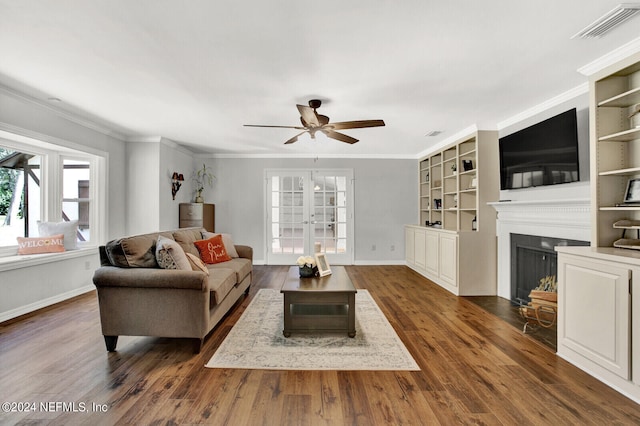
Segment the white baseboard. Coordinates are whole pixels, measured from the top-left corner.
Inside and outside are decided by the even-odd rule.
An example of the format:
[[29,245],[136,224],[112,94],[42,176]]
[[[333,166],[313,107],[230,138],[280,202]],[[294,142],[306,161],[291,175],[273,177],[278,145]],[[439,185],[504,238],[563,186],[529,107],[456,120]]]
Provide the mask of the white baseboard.
[[20,316],[69,299],[88,292],[95,290],[95,286],[91,284],[57,295],[23,306],[4,312],[0,313],[0,323]]
[[362,266],[369,266],[392,265],[407,265],[406,260],[402,259],[404,260],[356,260],[353,265]]

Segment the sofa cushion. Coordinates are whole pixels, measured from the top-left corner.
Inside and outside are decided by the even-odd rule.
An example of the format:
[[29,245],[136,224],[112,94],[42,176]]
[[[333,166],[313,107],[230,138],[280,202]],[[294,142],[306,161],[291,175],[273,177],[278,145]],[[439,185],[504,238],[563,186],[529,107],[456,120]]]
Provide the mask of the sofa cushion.
[[212,271],[212,274],[219,269],[232,269],[235,273],[235,279],[236,283],[240,283],[245,277],[251,273],[252,269],[252,263],[249,259],[243,258],[235,258],[228,261],[215,264],[211,264],[206,266]]
[[231,259],[226,250],[220,234],[212,238],[204,240],[199,240],[194,243],[200,254],[200,258],[207,264],[214,264],[231,260]]
[[194,242],[202,239],[202,232],[206,230],[203,228],[181,228],[181,229],[173,231],[173,239],[180,244],[183,249],[186,253],[190,253],[194,255],[199,257],[199,252],[195,246]]
[[156,244],[156,260],[160,267],[164,269],[171,269],[192,270],[191,265],[184,251],[178,243],[172,239],[159,235]]
[[235,279],[236,275],[232,269],[218,268],[216,270],[211,272],[208,278],[209,282],[209,287],[212,297],[212,301],[218,304],[222,301],[236,284]]
[[108,242],[105,246],[105,250],[112,266],[125,267],[158,268],[158,264],[156,260],[155,251],[156,241],[159,235],[172,239],[172,232],[160,232],[121,238]]

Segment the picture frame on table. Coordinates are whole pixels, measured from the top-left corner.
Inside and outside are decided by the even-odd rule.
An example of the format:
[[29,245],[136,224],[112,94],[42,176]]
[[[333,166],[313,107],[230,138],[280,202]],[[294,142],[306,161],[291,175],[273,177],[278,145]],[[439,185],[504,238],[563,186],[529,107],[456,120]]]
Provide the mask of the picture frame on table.
[[320,277],[328,275],[332,274],[328,260],[326,259],[326,255],[323,253],[316,253],[315,255],[316,263],[318,270],[319,275]]

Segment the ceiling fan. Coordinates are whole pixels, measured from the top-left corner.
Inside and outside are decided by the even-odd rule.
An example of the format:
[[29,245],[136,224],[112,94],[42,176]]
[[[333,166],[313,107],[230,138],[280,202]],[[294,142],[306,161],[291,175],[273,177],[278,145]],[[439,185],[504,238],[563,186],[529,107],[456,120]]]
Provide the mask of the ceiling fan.
[[321,106],[321,100],[313,99],[308,102],[309,106],[297,105],[302,126],[255,125],[243,125],[249,127],[286,128],[304,130],[284,143],[289,144],[296,142],[301,135],[305,133],[309,133],[311,138],[315,140],[315,134],[318,130],[327,136],[327,137],[351,144],[358,142],[358,140],[342,133],[337,132],[337,130],[385,126],[384,120],[365,120],[330,123],[329,117],[317,113],[316,109]]

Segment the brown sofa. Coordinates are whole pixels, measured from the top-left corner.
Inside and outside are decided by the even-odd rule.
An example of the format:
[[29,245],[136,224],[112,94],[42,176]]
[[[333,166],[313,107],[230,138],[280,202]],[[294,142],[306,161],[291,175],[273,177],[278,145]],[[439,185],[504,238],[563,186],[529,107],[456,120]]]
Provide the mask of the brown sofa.
[[199,352],[205,337],[234,305],[244,293],[248,293],[252,278],[252,248],[248,246],[234,245],[239,256],[228,261],[207,266],[209,275],[200,270],[161,269],[157,262],[155,254],[156,244],[159,235],[176,241],[186,253],[199,254],[193,242],[203,239],[204,228],[185,228],[176,230],[126,237],[111,241],[100,247],[101,266],[94,274],[93,281],[97,289],[102,330],[108,351],[115,351],[118,335],[195,338],[195,353]]

